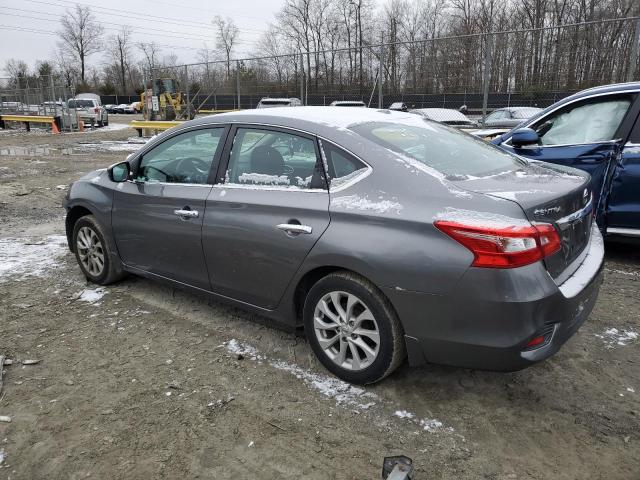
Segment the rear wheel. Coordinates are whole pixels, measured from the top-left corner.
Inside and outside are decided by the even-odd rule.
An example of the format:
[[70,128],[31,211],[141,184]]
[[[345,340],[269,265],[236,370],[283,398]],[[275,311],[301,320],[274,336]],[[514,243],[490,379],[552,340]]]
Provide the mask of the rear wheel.
[[112,260],[105,234],[93,215],[88,215],[81,218],[75,223],[73,233],[73,243],[77,261],[82,271],[88,280],[96,284],[105,285],[112,283],[124,277],[124,274]]
[[364,384],[377,382],[391,373],[400,365],[406,354],[402,327],[390,303],[374,285],[358,275],[348,272],[336,272],[325,277],[314,285],[307,296],[304,308],[304,322],[306,335],[314,352],[323,365],[338,377],[352,383]]

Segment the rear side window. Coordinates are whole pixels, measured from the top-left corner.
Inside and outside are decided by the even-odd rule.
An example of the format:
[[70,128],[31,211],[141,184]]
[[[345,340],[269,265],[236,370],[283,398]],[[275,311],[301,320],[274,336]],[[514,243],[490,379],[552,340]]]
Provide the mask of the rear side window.
[[330,143],[326,142],[321,142],[321,146],[327,162],[326,168],[331,188],[336,188],[346,183],[367,170],[367,166],[352,155]]
[[291,189],[312,189],[325,188],[321,165],[317,157],[315,140],[307,137],[277,130],[253,128],[238,128],[233,143],[226,174],[225,184],[250,186],[277,187]]
[[631,104],[632,99],[629,95],[622,97],[606,97],[600,100],[570,105],[546,117],[534,126],[540,137],[542,145],[566,145],[604,142],[613,140],[617,130]]
[[423,125],[405,123],[373,122],[355,125],[350,129],[379,145],[417,161],[449,177],[468,176],[481,176],[521,167],[524,163],[516,157],[484,141],[450,127],[433,122],[424,121]]

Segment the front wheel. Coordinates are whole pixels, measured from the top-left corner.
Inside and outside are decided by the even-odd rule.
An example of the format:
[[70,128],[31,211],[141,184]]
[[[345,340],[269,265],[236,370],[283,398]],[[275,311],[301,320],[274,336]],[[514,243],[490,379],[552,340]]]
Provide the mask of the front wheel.
[[101,285],[106,285],[114,282],[120,279],[124,276],[123,272],[114,263],[111,258],[108,244],[106,240],[105,234],[93,215],[87,215],[79,219],[74,226],[73,235],[73,242],[76,258],[81,270],[87,279],[92,282]]
[[303,315],[306,335],[314,352],[320,361],[327,369],[340,378],[351,383],[362,384],[375,383],[393,372],[405,358],[406,354],[402,327],[390,303],[376,287],[364,278],[349,272],[336,272],[323,278],[313,286],[306,298]]

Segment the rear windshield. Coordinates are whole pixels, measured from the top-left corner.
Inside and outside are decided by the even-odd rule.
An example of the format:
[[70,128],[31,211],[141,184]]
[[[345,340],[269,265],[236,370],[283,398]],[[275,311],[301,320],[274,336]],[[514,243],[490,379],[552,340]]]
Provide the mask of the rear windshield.
[[264,105],[288,105],[292,102],[288,100],[261,100],[260,103]]
[[513,118],[518,119],[526,119],[530,118],[542,110],[540,109],[536,108],[533,108],[529,109],[522,109],[513,111],[512,114]]
[[77,99],[71,99],[68,103],[68,107],[71,108],[89,108],[94,106],[94,104],[92,100]]
[[524,163],[514,156],[503,151],[496,147],[470,135],[431,121],[423,121],[423,125],[418,124],[375,122],[353,125],[350,129],[377,144],[399,153],[411,157],[453,179],[484,176],[521,167]]

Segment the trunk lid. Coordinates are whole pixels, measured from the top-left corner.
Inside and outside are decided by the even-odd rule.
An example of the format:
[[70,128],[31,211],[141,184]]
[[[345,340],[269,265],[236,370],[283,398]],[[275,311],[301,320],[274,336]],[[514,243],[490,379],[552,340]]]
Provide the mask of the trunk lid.
[[455,185],[468,190],[515,202],[520,205],[529,221],[549,223],[554,225],[561,239],[561,250],[545,259],[545,266],[554,279],[566,278],[573,273],[569,267],[580,257],[589,243],[593,218],[592,213],[594,202],[589,184],[589,175],[582,171],[557,165],[535,162],[530,162],[520,168],[484,177],[473,177],[460,181],[455,181]]

